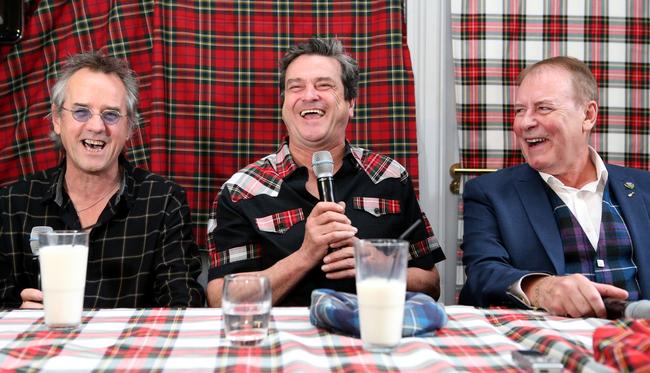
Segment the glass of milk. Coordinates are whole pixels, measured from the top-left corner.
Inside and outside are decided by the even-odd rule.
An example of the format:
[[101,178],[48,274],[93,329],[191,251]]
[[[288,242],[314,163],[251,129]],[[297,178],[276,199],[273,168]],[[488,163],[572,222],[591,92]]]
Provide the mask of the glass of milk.
[[222,296],[222,308],[224,320],[226,338],[234,345],[254,345],[259,343],[267,336],[272,302],[270,283],[267,277],[258,274],[243,273],[226,275],[224,281]]
[[84,299],[84,294],[88,253],[88,232],[80,231],[55,231],[37,234],[40,246],[39,257],[45,316],[45,324],[52,329],[75,329],[80,325]]
[[403,321],[406,285],[406,272],[409,241],[394,239],[366,239],[356,241],[354,246],[356,270],[356,288],[359,305],[360,331],[362,341],[365,349],[374,352],[389,352],[400,343]]

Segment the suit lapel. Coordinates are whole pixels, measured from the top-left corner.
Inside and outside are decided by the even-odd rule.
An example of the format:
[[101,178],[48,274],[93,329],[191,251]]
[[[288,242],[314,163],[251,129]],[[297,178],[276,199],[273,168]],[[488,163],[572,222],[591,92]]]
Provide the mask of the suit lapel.
[[565,265],[563,247],[561,238],[553,212],[552,207],[546,195],[543,181],[537,172],[527,165],[521,168],[520,176],[516,182],[515,187],[518,193],[529,220],[539,240],[542,244],[547,254],[554,266],[557,274],[563,274],[565,270]]

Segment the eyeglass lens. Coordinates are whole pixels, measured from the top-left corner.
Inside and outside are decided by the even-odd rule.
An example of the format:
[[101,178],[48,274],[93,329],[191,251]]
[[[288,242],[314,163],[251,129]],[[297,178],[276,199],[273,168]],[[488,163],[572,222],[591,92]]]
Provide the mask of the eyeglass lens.
[[[113,125],[118,123],[122,115],[118,111],[112,110],[105,110],[99,114],[103,121],[107,124]],[[71,111],[72,115],[74,119],[80,122],[87,122],[94,114],[87,108],[77,108]]]

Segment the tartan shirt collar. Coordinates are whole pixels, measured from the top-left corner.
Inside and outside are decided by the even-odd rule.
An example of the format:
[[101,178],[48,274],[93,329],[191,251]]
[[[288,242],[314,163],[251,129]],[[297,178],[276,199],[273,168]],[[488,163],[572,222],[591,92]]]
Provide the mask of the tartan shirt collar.
[[[403,166],[388,157],[375,153],[359,147],[353,147],[346,138],[343,160],[350,159],[350,161],[357,163],[360,168],[364,170],[374,183],[376,184],[387,178],[398,178],[402,181],[406,180],[408,174]],[[299,167],[292,158],[289,148],[289,138],[287,135],[277,152],[266,157],[266,158],[282,181],[292,174]]]
[[284,179],[295,171],[299,167],[294,161],[289,149],[289,138],[285,137],[279,149],[271,157],[267,157],[271,164],[271,165],[281,179]]
[[[119,164],[123,174],[121,179],[119,191],[115,203],[117,205],[123,195],[128,204],[131,205],[135,200],[135,181],[132,176],[133,168],[132,164],[121,154],[118,159]],[[44,197],[44,202],[54,201],[59,207],[63,206],[64,200],[63,194],[64,184],[64,178],[66,167],[66,159],[64,156],[56,170],[52,173],[51,183]]]
[[[289,150],[289,136],[286,136],[279,148],[269,159],[273,168],[283,180],[290,176],[292,173],[300,167],[293,159]],[[347,159],[351,157],[366,171],[364,149],[351,146],[349,140],[345,140],[345,149],[343,153],[343,160]]]
[[[269,158],[271,160],[271,165],[280,177],[281,179],[285,179],[293,173],[297,169],[300,167],[294,161],[289,148],[289,138],[287,135],[284,139],[279,149]],[[357,162],[361,164],[363,152],[360,148],[353,148],[347,140],[345,142],[344,159],[352,154]],[[359,151],[353,151],[353,149],[357,149]]]

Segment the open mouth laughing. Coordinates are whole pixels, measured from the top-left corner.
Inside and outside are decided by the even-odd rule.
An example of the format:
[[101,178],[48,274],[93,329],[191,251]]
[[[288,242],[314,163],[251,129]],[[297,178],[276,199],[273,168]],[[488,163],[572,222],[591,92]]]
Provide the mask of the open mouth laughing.
[[303,118],[308,119],[317,119],[322,117],[326,114],[325,113],[322,109],[305,109],[300,112],[300,116]]
[[102,150],[106,146],[106,142],[99,140],[87,139],[85,139],[81,141],[82,145],[88,150],[94,152],[98,152]]
[[545,139],[547,138],[538,137],[536,138],[529,138],[525,140],[528,145],[528,146],[532,148],[542,144],[549,140]]

